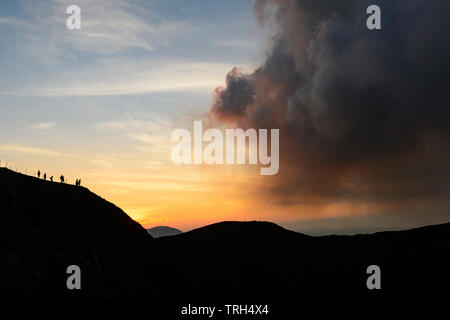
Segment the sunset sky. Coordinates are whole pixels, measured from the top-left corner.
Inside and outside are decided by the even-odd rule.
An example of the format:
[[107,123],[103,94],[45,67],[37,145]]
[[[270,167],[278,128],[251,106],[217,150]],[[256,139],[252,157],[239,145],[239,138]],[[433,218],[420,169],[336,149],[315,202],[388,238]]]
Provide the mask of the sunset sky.
[[[0,1],[0,159],[3,167],[6,161],[14,169],[30,174],[39,170],[57,178],[63,173],[71,184],[78,178],[92,191],[117,205],[146,228],[165,225],[187,230],[223,220],[269,220],[295,230],[317,233],[392,229],[448,221],[448,129],[448,95],[441,89],[448,84],[448,77],[439,82],[442,68],[448,68],[448,49],[440,45],[439,30],[448,29],[448,18],[439,19],[440,12],[446,12],[443,1],[431,9],[423,10],[423,1],[400,2],[397,7],[385,1],[378,1],[387,14],[381,31],[373,35],[365,27],[367,1],[342,1],[342,5],[323,6],[301,5],[312,1],[240,0],[215,1],[208,0],[138,1],[113,0],[92,1]],[[260,176],[257,166],[176,166],[171,161],[171,131],[179,127],[192,129],[193,121],[199,118],[221,127],[279,128],[282,136],[280,173],[276,177]],[[68,30],[66,8],[73,3],[81,7],[82,30]],[[237,88],[247,82],[256,94],[246,100]],[[241,74],[226,81],[226,76],[236,66]],[[434,109],[424,117],[425,107]],[[423,17],[417,21],[413,17],[421,12]],[[431,78],[437,83],[427,88]],[[399,21],[407,23],[414,25],[401,26]],[[252,101],[239,107],[241,101]]]

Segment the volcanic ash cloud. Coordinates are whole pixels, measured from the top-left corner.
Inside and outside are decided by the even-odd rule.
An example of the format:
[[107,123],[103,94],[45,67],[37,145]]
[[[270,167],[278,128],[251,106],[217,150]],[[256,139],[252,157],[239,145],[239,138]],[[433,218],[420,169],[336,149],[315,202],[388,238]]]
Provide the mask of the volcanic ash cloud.
[[448,41],[450,1],[429,2],[416,0],[378,1],[381,10],[382,30],[367,30],[366,25],[368,1],[256,0],[254,4],[255,14],[261,24],[274,20],[279,29],[266,59],[253,74],[244,74],[235,68],[226,77],[227,87],[216,89],[210,114],[220,121],[229,122],[244,128],[280,128],[280,170],[268,192],[284,204],[310,200],[325,202],[335,199],[364,199],[393,202],[420,197],[439,201],[446,198],[450,189],[449,133],[450,129],[450,48]]

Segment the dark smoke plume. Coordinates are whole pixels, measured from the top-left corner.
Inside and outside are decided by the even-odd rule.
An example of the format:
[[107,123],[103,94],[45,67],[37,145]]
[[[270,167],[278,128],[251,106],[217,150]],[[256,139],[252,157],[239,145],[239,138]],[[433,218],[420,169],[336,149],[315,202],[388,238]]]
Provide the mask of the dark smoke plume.
[[[253,74],[240,74],[236,68],[227,76],[227,88],[217,89],[211,113],[220,120],[232,121],[242,128],[280,128],[280,170],[269,192],[281,203],[300,203],[306,201],[324,202],[336,199],[400,202],[420,199],[449,200],[450,185],[450,48],[448,44],[450,1],[400,0],[396,1],[330,0],[257,0],[253,2],[256,17],[263,24],[272,19],[280,27],[265,61]],[[366,26],[366,8],[373,3],[381,7],[382,30],[368,30]]]

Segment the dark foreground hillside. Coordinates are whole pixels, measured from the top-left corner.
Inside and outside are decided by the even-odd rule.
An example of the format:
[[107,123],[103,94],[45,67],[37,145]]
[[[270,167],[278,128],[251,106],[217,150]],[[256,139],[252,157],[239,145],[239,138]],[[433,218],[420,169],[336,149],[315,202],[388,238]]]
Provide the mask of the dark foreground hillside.
[[[47,182],[15,173],[5,169],[0,169],[0,296],[11,298],[136,298],[156,300],[175,300],[189,302],[209,300],[231,303],[238,301],[268,302],[272,300],[328,298],[332,299],[353,298],[449,298],[450,266],[448,255],[450,251],[450,224],[431,226],[407,231],[378,233],[371,235],[311,237],[287,230],[269,222],[223,222],[173,236],[154,239],[142,227],[127,216],[123,211],[84,188]],[[66,287],[66,267],[72,264],[80,265],[82,272],[82,290],[70,292]],[[381,267],[381,290],[369,291],[366,286],[366,267],[374,264]]]
[[[151,264],[147,254],[154,246],[154,240],[141,226],[130,218],[120,209],[92,193],[86,188],[45,181],[13,172],[4,168],[0,168],[0,295],[11,297],[56,297],[75,295],[87,297],[108,297],[133,295],[148,292],[148,288],[141,287],[142,282],[139,277],[151,270]],[[66,267],[73,264],[80,266],[84,280],[82,290],[69,293],[66,287]]]

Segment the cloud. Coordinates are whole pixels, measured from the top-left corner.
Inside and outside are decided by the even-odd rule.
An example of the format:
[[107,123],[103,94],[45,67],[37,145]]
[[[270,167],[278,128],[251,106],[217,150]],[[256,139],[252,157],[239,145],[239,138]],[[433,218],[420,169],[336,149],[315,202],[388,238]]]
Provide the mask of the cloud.
[[215,39],[215,43],[220,46],[223,47],[227,47],[243,49],[247,49],[255,50],[259,47],[260,43],[259,42],[255,40],[243,39],[233,39],[227,40],[219,39]]
[[75,65],[84,65],[88,62],[115,55],[137,55],[141,56],[155,53],[159,49],[171,47],[175,41],[197,31],[196,27],[176,18],[162,17],[153,10],[152,4],[141,1],[110,0],[98,1],[80,0],[75,3],[81,8],[81,30],[69,30],[66,26],[66,19],[70,16],[66,12],[67,7],[74,4],[74,1],[56,0],[48,1],[24,1],[20,3],[20,18],[4,16],[0,16],[0,25],[7,26],[11,31],[12,38],[7,47],[7,51],[15,53],[14,59],[27,59],[29,64],[37,63],[47,66],[46,73],[50,74],[57,67],[64,68],[67,73]]
[[[204,57],[207,53],[194,53],[200,41],[210,42],[214,47],[214,37],[206,31],[207,27],[204,22],[197,22],[193,25],[172,14],[162,17],[152,2],[116,0],[94,1],[81,0],[75,3],[81,8],[82,30],[70,30],[66,29],[67,6],[75,4],[71,1],[55,0],[35,3],[26,2],[21,6],[20,19],[4,18],[3,22],[27,28],[14,33],[14,41],[10,41],[7,49],[12,58],[11,65],[28,61],[26,70],[1,90],[0,95],[50,97],[73,96],[96,96],[119,95],[171,92],[209,92],[214,88],[223,83],[223,74],[234,65],[222,62],[224,48],[216,48],[222,55],[207,61],[203,58],[198,60],[189,56]],[[199,41],[197,30],[208,39]],[[6,69],[8,73],[17,73],[16,68],[12,70]],[[184,47],[181,51],[177,49],[178,45]]]
[[0,17],[0,24],[6,25],[21,29],[32,29],[32,25],[26,21],[21,20],[9,17]]
[[177,60],[133,61],[118,59],[109,59],[92,68],[59,76],[58,79],[50,80],[46,83],[0,93],[6,95],[45,96],[53,97],[58,96],[96,96],[141,94],[163,92],[188,91],[209,91],[223,82],[223,73],[230,68],[231,64],[219,63],[209,63],[182,61]]
[[127,126],[126,122],[116,121],[108,121],[106,122],[102,122],[97,124],[95,127],[96,130],[101,131],[114,130],[123,129]]
[[44,123],[39,123],[31,126],[30,129],[47,130],[53,128],[56,124],[56,122],[42,122]]
[[95,130],[103,132],[119,132],[132,140],[136,145],[133,146],[135,150],[138,150],[146,153],[150,152],[154,155],[170,147],[170,129],[172,125],[169,121],[155,116],[149,113],[145,115],[152,120],[146,120],[146,118],[137,119],[135,115],[130,115],[119,121],[112,121],[102,122],[95,125]]
[[40,156],[57,157],[62,156],[63,154],[57,151],[56,151],[45,149],[20,145],[11,145],[3,144],[1,145],[0,146],[0,150],[5,151],[3,152],[20,153],[27,154],[36,156]]
[[450,8],[450,2],[437,1],[431,6],[423,0],[379,1],[382,12],[382,30],[373,31],[366,29],[365,10],[370,3],[364,0],[326,1],[292,0],[256,0],[254,4],[255,14],[262,24],[272,22],[276,24],[278,32],[274,38],[266,59],[255,72],[247,74],[234,69],[227,77],[227,88],[217,88],[210,115],[220,120],[232,121],[238,126],[245,128],[280,128],[280,171],[273,184],[261,186],[282,205],[311,201],[327,203],[333,200],[384,202],[404,202],[427,198],[441,203],[450,190],[450,73],[450,48],[446,43],[450,22],[446,15]]
[[150,52],[161,46],[167,46],[171,44],[171,40],[196,28],[182,21],[168,21],[162,19],[141,2],[131,2],[119,0],[90,1],[86,0],[77,1],[76,5],[81,8],[81,30],[67,30],[66,25],[66,20],[69,16],[66,12],[67,7],[74,4],[73,1],[59,0],[54,0],[44,3],[34,4],[28,8],[31,17],[41,26],[39,30],[33,34],[35,45],[38,41],[44,44],[55,41],[59,43],[58,48],[66,50],[77,50],[102,54],[113,54],[131,48],[139,48]]
[[216,101],[211,110],[220,118],[227,118],[240,117],[244,115],[247,106],[251,105],[254,102],[253,97],[255,93],[250,80],[247,76],[241,74],[236,67],[233,70],[227,74],[226,81],[226,89],[220,87],[215,90]]
[[164,131],[170,126],[170,122],[162,118],[158,118],[155,114],[150,113],[146,113],[146,117],[153,118],[152,120],[140,119],[136,118],[140,115],[136,114],[125,115],[124,119],[113,121],[108,121],[97,123],[94,128],[99,131],[117,130],[125,132],[125,133],[130,132],[143,131],[156,133],[159,132]]

